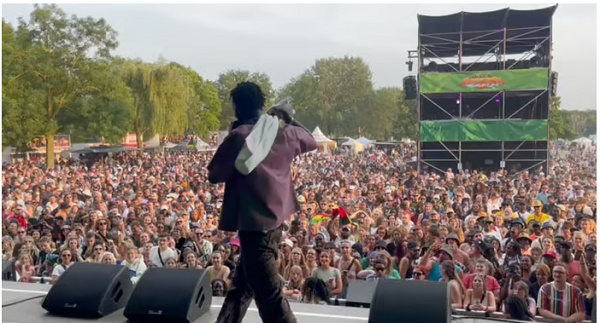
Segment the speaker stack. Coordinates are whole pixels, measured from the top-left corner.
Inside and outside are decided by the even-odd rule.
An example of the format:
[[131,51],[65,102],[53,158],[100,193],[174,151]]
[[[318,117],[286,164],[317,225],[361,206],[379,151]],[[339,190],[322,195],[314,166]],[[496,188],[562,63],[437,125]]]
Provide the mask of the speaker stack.
[[208,275],[204,270],[177,270],[161,268],[150,268],[143,275],[137,283],[130,300],[125,308],[124,315],[131,322],[192,322],[210,310],[212,299],[212,292]]
[[43,301],[42,306],[45,310],[52,314],[63,317],[88,318],[100,318],[111,314],[125,306],[124,316],[131,322],[193,322],[211,309],[212,293],[208,275],[204,270],[192,270],[157,268],[151,268],[147,270],[134,287],[130,279],[129,271],[126,267],[87,263],[75,263],[64,272],[56,283],[50,290]]
[[123,266],[115,266],[78,262],[69,267],[50,290],[42,303],[42,307],[52,314],[59,316],[83,318],[99,318],[111,314],[126,305],[133,289],[130,277],[129,270]]
[[406,280],[398,280],[380,279],[377,283],[370,306],[369,323],[394,323],[398,322],[409,323],[420,323],[425,322],[448,323],[452,322],[452,316],[450,302],[450,292],[447,283],[437,282]]

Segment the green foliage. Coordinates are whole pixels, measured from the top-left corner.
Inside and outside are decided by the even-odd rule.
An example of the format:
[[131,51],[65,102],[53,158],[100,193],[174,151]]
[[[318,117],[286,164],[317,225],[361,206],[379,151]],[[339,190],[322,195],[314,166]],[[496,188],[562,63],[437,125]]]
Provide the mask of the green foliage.
[[22,69],[21,65],[22,59],[16,41],[14,29],[3,20],[2,23],[2,30],[3,34],[2,41],[2,113],[2,142],[3,146],[14,146],[20,151],[25,151],[30,141],[35,137],[42,134],[41,130],[44,125],[44,120],[43,115],[39,114],[37,104],[45,99],[43,91],[32,89],[27,78],[22,77]]
[[371,72],[368,66],[361,58],[348,57],[317,60],[314,66],[295,78],[280,91],[279,98],[291,97],[296,111],[296,117],[311,129],[319,125],[327,135],[346,136],[357,137],[360,128],[361,134],[371,139],[388,140],[393,136],[397,139],[404,137],[416,138],[416,103],[404,101],[402,90],[397,88],[385,88],[374,91],[371,79]]
[[583,137],[587,137],[596,134],[596,111],[594,110],[581,111],[573,110],[560,110],[561,118],[565,121],[565,125],[570,128],[573,132],[575,138]]
[[220,118],[221,129],[228,129],[231,123],[236,119],[230,97],[230,91],[237,86],[238,83],[249,81],[255,83],[260,86],[265,96],[265,108],[269,108],[273,103],[273,99],[275,95],[269,76],[263,73],[250,73],[249,71],[237,70],[229,70],[219,75],[218,80],[214,84],[218,92],[218,97],[222,105],[222,111]]
[[104,142],[119,144],[124,136],[131,130],[134,110],[133,99],[130,90],[118,76],[113,64],[101,63],[94,64],[93,82],[100,90],[98,94],[81,97],[74,101],[59,115],[58,122],[71,132],[73,142],[87,142],[99,137]]
[[151,137],[156,134],[183,135],[188,128],[188,108],[193,95],[192,83],[187,72],[176,66],[162,63],[152,64],[134,61],[124,61],[120,67],[122,79],[131,91],[133,99],[133,129],[138,139],[138,149],[143,147],[142,136]]
[[564,115],[560,109],[561,102],[560,97],[553,97],[551,100],[550,118],[549,122],[550,134],[550,140],[555,140],[559,138],[568,139],[568,140],[575,139],[577,135],[573,129],[567,123]]
[[202,79],[196,72],[189,68],[186,68],[179,64],[171,62],[170,65],[181,70],[189,76],[191,84],[190,91],[190,98],[187,112],[188,126],[187,131],[196,134],[201,137],[206,138],[209,132],[218,130],[220,126],[220,122],[219,117],[222,111],[221,102],[219,99],[217,90],[213,84]]
[[[102,19],[96,20],[90,17],[80,18],[74,15],[70,17],[55,5],[35,5],[28,22],[20,19],[12,42],[9,30],[3,26],[3,41],[10,45],[7,56],[3,56],[3,64],[11,65],[9,75],[3,74],[3,85],[7,85],[8,89],[3,88],[3,102],[7,100],[12,110],[8,129],[3,131],[5,135],[15,129],[15,124],[19,124],[18,120],[31,115],[40,116],[35,121],[20,124],[27,127],[33,127],[21,131],[25,136],[44,135],[49,139],[62,129],[58,121],[59,115],[66,107],[74,107],[71,103],[85,96],[98,94],[102,90],[93,83],[96,62],[107,62],[110,58],[110,51],[117,47],[116,32]],[[54,165],[53,142],[49,142],[47,152],[47,166],[52,169]],[[20,142],[11,140],[15,133],[9,135],[9,141],[2,142],[23,146]],[[19,108],[29,110],[19,112]]]
[[392,132],[393,136],[395,140],[400,140],[404,138],[408,138],[413,140],[417,140],[418,128],[418,108],[416,100],[404,100],[404,94],[402,94],[401,98],[398,104],[399,108],[398,114],[393,127]]

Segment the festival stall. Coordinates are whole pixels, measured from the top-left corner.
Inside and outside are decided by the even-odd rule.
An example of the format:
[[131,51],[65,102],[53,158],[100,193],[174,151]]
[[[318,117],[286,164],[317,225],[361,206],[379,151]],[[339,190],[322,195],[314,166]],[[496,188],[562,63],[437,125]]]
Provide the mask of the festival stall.
[[334,150],[337,146],[336,142],[326,137],[322,132],[318,126],[314,129],[314,130],[312,134],[315,139],[317,143],[317,150],[320,152],[330,152]]
[[358,142],[364,146],[362,147],[368,147],[374,144],[374,141],[370,140],[363,136],[356,140]]
[[365,149],[364,148],[363,144],[362,144],[356,140],[352,139],[353,138],[348,137],[346,142],[342,143],[343,148],[344,147],[347,147],[352,153],[357,154],[363,151]]

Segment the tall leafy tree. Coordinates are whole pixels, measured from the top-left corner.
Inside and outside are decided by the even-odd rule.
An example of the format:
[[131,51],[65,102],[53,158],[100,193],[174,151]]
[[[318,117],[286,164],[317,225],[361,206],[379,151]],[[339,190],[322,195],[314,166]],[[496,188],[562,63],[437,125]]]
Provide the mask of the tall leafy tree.
[[398,102],[399,109],[397,117],[395,118],[394,125],[392,130],[392,134],[395,140],[399,140],[403,138],[407,138],[415,140],[417,139],[418,125],[418,114],[417,110],[418,108],[416,100],[404,100],[404,94]]
[[213,84],[204,80],[200,75],[190,68],[187,68],[177,63],[169,63],[173,66],[182,70],[189,76],[191,84],[190,91],[191,91],[189,103],[187,110],[188,127],[188,131],[196,134],[201,137],[206,138],[209,132],[218,130],[220,127],[220,122],[219,118],[222,111],[221,102],[219,99],[217,90]]
[[39,133],[45,136],[47,144],[47,168],[54,168],[54,136],[62,128],[58,122],[59,114],[74,101],[84,96],[97,94],[100,90],[93,82],[96,69],[95,62],[110,60],[110,52],[117,47],[116,32],[108,25],[104,19],[80,18],[74,15],[69,17],[55,5],[35,5],[28,22],[20,18],[15,35],[15,49],[19,54],[12,57],[12,62],[18,70],[13,77],[14,80],[21,79],[20,84],[33,94],[26,104],[32,114],[40,115]]
[[560,109],[561,101],[560,97],[552,97],[551,102],[550,117],[549,124],[550,136],[550,140],[555,140],[559,138],[569,139],[573,139],[576,135],[572,128],[570,128],[564,115]]
[[120,143],[122,139],[131,129],[134,109],[131,91],[119,77],[117,64],[97,63],[95,67],[94,83],[101,91],[95,95],[86,95],[75,100],[59,115],[58,122],[63,125],[63,129],[68,130],[72,137],[72,141],[81,141],[85,142],[96,139],[115,144]]
[[128,61],[123,63],[122,69],[122,77],[126,85],[130,88],[133,98],[133,129],[137,137],[137,148],[143,148],[143,135],[150,137],[155,134],[170,135],[181,135],[188,129],[187,111],[192,94],[190,77],[178,67],[160,62],[156,64],[150,64],[137,61]]
[[400,118],[400,114],[403,92],[398,88],[383,88],[375,91],[371,94],[368,101],[370,103],[365,107],[368,112],[368,116],[358,119],[364,130],[362,134],[372,139],[384,140],[388,140],[392,137],[395,124]]
[[222,112],[220,117],[221,127],[223,130],[228,129],[231,123],[235,120],[235,116],[232,104],[230,98],[230,91],[239,83],[248,81],[253,82],[260,86],[265,96],[265,108],[270,107],[273,103],[273,99],[275,95],[269,76],[267,74],[242,70],[229,70],[219,75],[214,84],[218,92],[218,97],[222,104]]
[[23,77],[23,69],[20,64],[23,60],[22,53],[19,49],[15,36],[15,32],[11,25],[2,20],[2,27],[3,34],[2,39],[2,111],[2,142],[3,146],[14,146],[20,151],[25,151],[28,145],[34,137],[43,134],[40,130],[44,128],[44,118],[40,111],[38,106],[44,99],[44,93],[40,89],[36,90],[31,87],[29,83],[31,78]]
[[594,110],[583,111],[573,110],[560,110],[561,116],[566,122],[566,126],[570,127],[573,131],[574,137],[586,137],[593,134],[596,134],[596,111]]
[[364,128],[365,120],[373,115],[365,108],[373,94],[372,75],[369,66],[360,58],[347,56],[342,58],[330,58],[317,60],[313,66],[301,75],[295,78],[281,90],[280,97],[292,97],[298,118],[312,127],[319,125],[327,134],[356,136],[360,129]]

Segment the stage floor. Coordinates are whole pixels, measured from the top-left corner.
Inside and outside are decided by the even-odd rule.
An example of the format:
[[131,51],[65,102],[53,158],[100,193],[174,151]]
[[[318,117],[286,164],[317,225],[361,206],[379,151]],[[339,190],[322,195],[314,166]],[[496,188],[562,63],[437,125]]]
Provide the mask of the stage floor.
[[[123,309],[101,319],[95,320],[85,320],[50,316],[41,306],[43,298],[38,298],[11,306],[2,308],[2,322],[11,323],[36,323],[40,322],[57,323],[104,322],[116,323],[127,322],[126,318],[122,315]],[[299,323],[332,323],[355,322],[368,322],[369,309],[338,306],[324,306],[295,303],[289,303]],[[2,281],[2,302],[3,306],[7,304],[39,295],[45,295],[51,286],[51,285],[19,283]],[[214,323],[224,298],[214,297],[210,312],[198,319],[194,323]],[[243,322],[252,323],[262,322],[258,314],[256,306],[252,304],[247,313]]]

